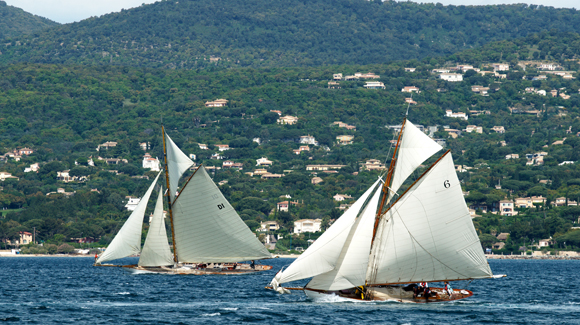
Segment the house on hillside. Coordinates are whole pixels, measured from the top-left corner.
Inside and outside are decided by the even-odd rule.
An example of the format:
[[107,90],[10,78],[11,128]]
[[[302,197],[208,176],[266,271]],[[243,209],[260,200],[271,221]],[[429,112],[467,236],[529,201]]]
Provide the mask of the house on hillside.
[[160,164],[158,158],[152,158],[152,156],[148,153],[147,153],[143,156],[142,167],[146,169],[150,169],[152,171],[160,171]]
[[260,157],[262,158],[256,160],[257,162],[256,166],[270,166],[274,163],[273,162],[264,157]]
[[336,137],[337,140],[340,145],[345,145],[352,144],[353,142],[354,136],[352,135],[341,135]]
[[450,73],[441,73],[439,76],[440,79],[450,82],[459,82],[463,81],[463,76],[462,74]]
[[228,101],[229,100],[223,99],[217,99],[213,101],[209,101],[205,102],[205,106],[208,107],[224,107],[227,105]]
[[364,88],[371,89],[384,89],[386,88],[384,84],[384,83],[376,81],[368,81],[364,86]]
[[406,86],[400,91],[410,93],[414,92],[416,93],[420,93],[419,88],[418,88],[414,86]]
[[277,121],[277,123],[280,124],[285,125],[283,124],[291,125],[296,124],[298,121],[298,117],[287,115],[288,116],[280,117]]
[[318,146],[318,141],[316,141],[315,137],[311,136],[312,135],[308,135],[306,136],[300,136],[300,138],[299,143],[304,144],[309,144],[313,145]]
[[468,120],[468,117],[466,113],[462,112],[457,112],[455,113],[451,110],[446,110],[446,114],[445,117],[457,118],[465,120]]
[[117,142],[109,141],[108,141],[104,143],[99,145],[98,146],[96,150],[96,151],[100,151],[100,149],[107,149],[118,146],[117,145]]
[[321,231],[321,226],[322,220],[320,219],[301,219],[294,222],[294,233],[297,234],[308,232],[312,233]]
[[125,208],[129,211],[134,211],[139,203],[141,199],[142,198],[136,198],[129,196],[127,196],[126,199],[128,199],[127,203],[125,206]]
[[514,206],[514,202],[511,200],[500,200],[498,206],[499,204],[500,214],[502,216],[516,216],[518,213],[515,211]]

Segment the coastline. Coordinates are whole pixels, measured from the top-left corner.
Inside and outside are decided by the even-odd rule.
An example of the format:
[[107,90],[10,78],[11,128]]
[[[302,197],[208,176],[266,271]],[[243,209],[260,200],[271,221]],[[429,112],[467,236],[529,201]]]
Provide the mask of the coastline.
[[[521,260],[580,260],[580,256],[552,255],[537,256],[527,255],[498,255],[494,254],[492,255],[485,255],[488,260],[492,259]],[[46,254],[4,254],[0,253],[0,258],[5,257],[11,258],[20,257],[64,257],[87,258],[94,258],[94,255],[74,254],[56,254],[52,255]],[[273,258],[297,258],[301,255],[293,254],[274,254]]]

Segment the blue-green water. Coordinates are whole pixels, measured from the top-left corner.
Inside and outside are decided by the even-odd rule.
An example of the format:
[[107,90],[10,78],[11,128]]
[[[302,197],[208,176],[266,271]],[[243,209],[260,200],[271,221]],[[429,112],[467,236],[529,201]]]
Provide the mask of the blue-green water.
[[[475,292],[473,297],[461,301],[439,304],[361,303],[345,302],[312,302],[300,291],[287,295],[281,295],[264,289],[279,268],[293,261],[289,259],[268,260],[266,264],[274,265],[274,270],[246,276],[191,276],[139,274],[131,275],[118,268],[93,267],[91,258],[22,257],[18,258],[0,258],[0,321],[10,323],[45,324],[235,324],[243,323],[338,324],[450,324],[580,324],[580,288],[579,281],[580,261],[563,261],[491,260],[490,264],[495,274],[508,274],[508,278],[475,281],[467,288]],[[137,259],[125,259],[125,263],[135,262]],[[295,283],[300,286],[306,282]]]

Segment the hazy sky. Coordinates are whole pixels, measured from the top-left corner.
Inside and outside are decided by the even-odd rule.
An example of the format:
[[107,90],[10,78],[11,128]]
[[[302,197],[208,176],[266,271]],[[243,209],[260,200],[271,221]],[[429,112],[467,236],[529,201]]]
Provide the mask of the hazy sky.
[[[85,19],[94,16],[99,16],[109,13],[140,6],[142,4],[155,2],[158,0],[3,0],[9,5],[21,8],[26,11],[52,20],[61,23],[68,23]],[[580,1],[578,0],[506,0],[441,0],[437,1],[415,1],[418,2],[439,2],[443,4],[464,5],[479,5],[498,4],[521,3],[536,4],[561,8],[573,8],[580,9]]]

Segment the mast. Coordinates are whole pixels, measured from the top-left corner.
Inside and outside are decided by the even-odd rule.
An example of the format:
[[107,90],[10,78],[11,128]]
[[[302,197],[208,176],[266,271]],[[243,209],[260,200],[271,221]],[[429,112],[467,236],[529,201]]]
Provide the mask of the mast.
[[406,120],[406,116],[403,120],[394,151],[392,159],[390,164],[385,182],[382,190],[383,192],[375,220],[371,242],[371,248],[374,241],[379,221],[385,202],[388,197],[389,189],[392,182],[392,178],[397,159],[396,157],[400,144],[401,138],[403,133]]
[[168,206],[170,220],[172,239],[174,262],[177,263],[178,259],[176,248],[176,244],[174,227],[173,218],[172,207],[171,196],[171,192],[170,194],[171,188],[169,182],[168,162],[167,157],[166,144],[164,127],[162,124],[163,144],[164,162],[164,166],[166,181],[167,194]]

